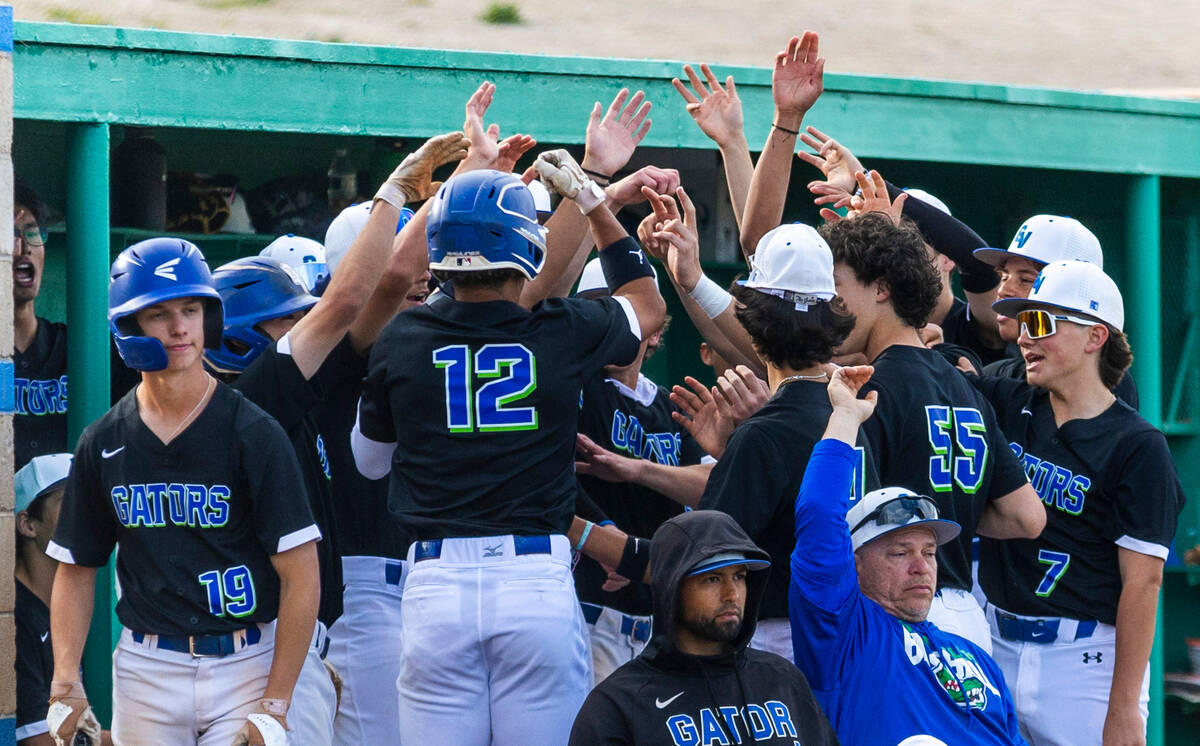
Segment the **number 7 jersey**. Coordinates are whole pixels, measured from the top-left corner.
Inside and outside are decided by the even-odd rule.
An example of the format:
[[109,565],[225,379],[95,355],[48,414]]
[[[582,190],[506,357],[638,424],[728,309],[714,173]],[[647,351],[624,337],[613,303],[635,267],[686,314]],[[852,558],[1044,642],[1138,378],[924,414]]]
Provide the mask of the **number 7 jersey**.
[[1046,507],[1047,523],[1041,535],[1034,540],[981,541],[979,578],[990,601],[1008,612],[1031,616],[1057,616],[1115,624],[1122,584],[1118,559],[1118,547],[1166,560],[1185,499],[1165,437],[1121,399],[1095,417],[1056,424],[1048,393],[1017,380],[987,377],[979,380],[980,389],[993,401],[1012,448]]
[[862,392],[878,391],[879,401],[873,416],[861,426],[872,447],[881,486],[901,486],[935,499],[941,517],[956,521],[963,527],[959,537],[938,549],[938,587],[971,590],[971,542],[982,513],[989,500],[1002,497],[1028,482],[998,425],[992,407],[979,391],[939,353],[925,348],[895,345],[884,350],[874,361],[875,371]]
[[639,341],[633,309],[623,297],[589,300],[553,298],[527,310],[507,301],[465,302],[451,300],[402,312],[387,325],[373,349],[359,407],[358,427],[363,436],[379,443],[395,443],[389,492],[389,509],[421,540],[471,536],[565,533],[573,514],[575,489],[574,460],[580,392],[584,383],[606,365],[627,365],[637,356]]
[[116,566],[122,594],[115,610],[123,626],[143,634],[180,635],[218,634],[274,620],[278,612],[279,581],[269,557],[320,538],[306,497],[296,458],[279,424],[228,386],[218,384],[209,402],[195,420],[169,444],[163,444],[138,416],[135,387],[81,435],[67,483],[57,529],[46,553],[60,561],[94,568],[106,563],[115,545],[120,543]]

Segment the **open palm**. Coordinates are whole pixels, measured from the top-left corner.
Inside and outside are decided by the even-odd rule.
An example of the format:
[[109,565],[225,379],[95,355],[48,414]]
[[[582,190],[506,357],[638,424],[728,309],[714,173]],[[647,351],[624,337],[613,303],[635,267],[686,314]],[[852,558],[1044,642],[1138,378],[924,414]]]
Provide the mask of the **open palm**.
[[823,71],[825,60],[818,56],[818,34],[807,30],[800,38],[792,37],[786,50],[777,54],[772,77],[773,98],[777,109],[783,112],[804,114],[811,108],[823,91]]

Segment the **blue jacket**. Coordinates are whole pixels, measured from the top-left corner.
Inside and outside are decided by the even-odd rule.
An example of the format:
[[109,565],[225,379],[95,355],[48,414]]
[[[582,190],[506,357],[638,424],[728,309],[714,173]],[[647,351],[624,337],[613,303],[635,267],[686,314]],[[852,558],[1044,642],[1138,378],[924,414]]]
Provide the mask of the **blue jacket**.
[[839,441],[826,439],[815,445],[795,505],[796,547],[791,557],[790,614],[795,662],[807,677],[817,699],[843,744],[893,746],[912,735],[929,734],[951,744],[1022,744],[1012,699],[997,664],[979,647],[928,622],[907,623],[891,615],[860,591],[846,517],[856,450]]

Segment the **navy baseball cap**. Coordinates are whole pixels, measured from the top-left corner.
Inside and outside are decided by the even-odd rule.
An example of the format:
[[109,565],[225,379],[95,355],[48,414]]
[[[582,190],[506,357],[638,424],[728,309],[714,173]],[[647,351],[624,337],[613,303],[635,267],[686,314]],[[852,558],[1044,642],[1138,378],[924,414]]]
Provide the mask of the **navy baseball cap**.
[[732,565],[745,565],[751,570],[765,570],[772,564],[767,560],[755,558],[748,558],[743,552],[731,551],[719,553],[700,561],[687,572],[685,576],[692,576],[715,570]]

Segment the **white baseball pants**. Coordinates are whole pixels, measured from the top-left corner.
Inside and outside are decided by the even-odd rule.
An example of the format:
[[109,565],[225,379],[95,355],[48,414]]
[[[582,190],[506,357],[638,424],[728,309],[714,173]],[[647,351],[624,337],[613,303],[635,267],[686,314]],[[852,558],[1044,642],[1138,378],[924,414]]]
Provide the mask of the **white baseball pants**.
[[584,621],[575,595],[568,539],[561,535],[550,536],[551,554],[517,554],[512,536],[443,539],[439,558],[414,561],[418,544],[409,549],[409,572],[401,603],[404,632],[399,680],[400,746],[452,743],[462,746],[550,746],[566,744],[575,717],[593,683]]
[[355,556],[342,558],[344,583],[343,614],[330,630],[331,641],[327,660],[338,670],[343,682],[341,704],[334,722],[334,743],[338,746],[357,746],[394,743],[401,729],[396,692],[396,681],[399,675],[402,637],[401,600],[408,563],[379,557]]
[[959,635],[971,641],[990,654],[993,646],[992,637],[984,611],[972,592],[959,589],[943,588],[935,594],[926,620],[933,623],[941,630]]

